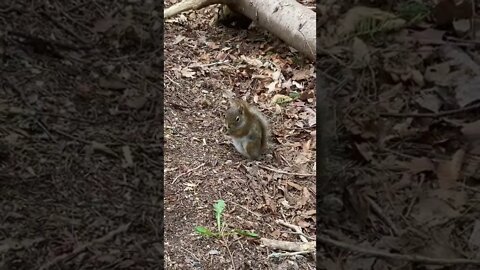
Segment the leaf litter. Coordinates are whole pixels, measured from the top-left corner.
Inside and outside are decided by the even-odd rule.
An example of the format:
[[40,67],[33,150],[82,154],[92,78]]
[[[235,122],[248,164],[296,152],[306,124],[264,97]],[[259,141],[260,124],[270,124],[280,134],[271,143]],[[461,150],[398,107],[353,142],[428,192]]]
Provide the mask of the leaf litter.
[[[151,30],[153,24],[161,20],[158,7],[151,1],[130,1],[119,3],[75,0],[42,2],[16,1],[2,1],[0,11],[2,70],[0,74],[0,192],[1,237],[0,244],[2,269],[74,269],[79,268],[160,269],[164,266],[156,246],[162,241],[160,233],[162,226],[162,161],[163,149],[159,146],[162,139],[161,76],[147,76],[142,70],[149,69],[154,75],[164,71],[160,64],[162,41],[160,32]],[[146,97],[139,100],[134,97]]]
[[[464,259],[472,268],[459,264],[431,264],[422,259],[418,262],[426,269],[478,269],[478,251],[479,225],[478,191],[480,187],[480,128],[478,117],[480,110],[479,85],[478,79],[480,51],[476,45],[476,36],[463,20],[472,21],[480,9],[469,1],[439,0],[434,3],[424,0],[396,2],[376,1],[367,7],[341,0],[323,7],[324,25],[318,32],[322,49],[317,65],[327,88],[328,97],[326,103],[335,128],[328,136],[328,171],[325,188],[320,191],[319,211],[323,213],[320,233],[350,245],[350,251],[377,258],[375,265],[383,269],[398,269],[393,266],[415,267],[411,254],[433,258]],[[337,267],[372,266],[372,262],[344,253],[330,244],[320,255],[323,261],[337,262]],[[374,246],[403,259],[390,260],[394,255],[378,256]],[[333,200],[346,207],[328,207]],[[323,264],[328,269],[337,269],[327,262]],[[394,237],[389,234],[396,229],[399,234]],[[388,246],[379,245],[388,238]],[[369,247],[367,251],[360,249],[363,245]]]
[[[212,214],[206,206],[223,199],[228,206],[225,211],[227,227],[253,230],[263,237],[286,241],[300,242],[299,235],[287,232],[275,222],[279,219],[301,227],[303,233],[313,238],[315,234],[315,203],[316,104],[315,85],[316,73],[314,65],[273,36],[257,27],[246,30],[231,29],[210,24],[210,17],[216,13],[218,7],[211,6],[200,10],[185,13],[186,20],[175,18],[165,25],[165,116],[168,133],[168,141],[166,145],[166,168],[181,168],[166,174],[165,185],[165,232],[167,269],[188,269],[200,267],[207,269],[229,269],[233,266],[254,269],[276,269],[292,258],[268,259],[269,251],[257,243],[243,239],[225,239],[226,245],[212,239],[198,238],[192,233],[195,226],[200,225],[215,229]],[[260,162],[252,162],[244,159],[233,149],[228,137],[223,132],[223,115],[228,105],[227,97],[243,98],[267,116],[271,129],[271,148]],[[315,262],[310,254],[303,254],[294,260],[299,269],[315,268]],[[310,6],[314,6],[314,1],[304,1]],[[205,166],[193,171],[203,161]],[[216,250],[215,255],[208,254],[210,250]],[[173,1],[167,1],[166,6],[171,5]]]

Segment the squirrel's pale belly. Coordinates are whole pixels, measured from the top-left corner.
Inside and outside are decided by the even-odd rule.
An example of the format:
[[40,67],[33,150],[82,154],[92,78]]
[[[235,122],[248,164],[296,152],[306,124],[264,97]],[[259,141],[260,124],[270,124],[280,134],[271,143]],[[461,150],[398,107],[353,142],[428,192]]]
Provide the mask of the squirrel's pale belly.
[[243,136],[245,137],[237,138],[232,138],[232,140],[233,144],[237,151],[244,155],[248,155],[246,152],[245,148],[247,144],[248,140],[248,136]]

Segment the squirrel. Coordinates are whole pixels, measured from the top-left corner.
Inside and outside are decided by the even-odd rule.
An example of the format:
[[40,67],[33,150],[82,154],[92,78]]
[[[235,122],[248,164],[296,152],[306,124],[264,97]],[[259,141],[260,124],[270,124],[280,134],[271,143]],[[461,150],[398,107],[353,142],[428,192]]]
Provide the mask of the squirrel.
[[268,123],[264,115],[254,107],[243,100],[237,99],[230,99],[230,107],[225,114],[225,121],[227,133],[232,139],[233,144],[236,150],[249,159],[256,160],[266,151],[268,140]]

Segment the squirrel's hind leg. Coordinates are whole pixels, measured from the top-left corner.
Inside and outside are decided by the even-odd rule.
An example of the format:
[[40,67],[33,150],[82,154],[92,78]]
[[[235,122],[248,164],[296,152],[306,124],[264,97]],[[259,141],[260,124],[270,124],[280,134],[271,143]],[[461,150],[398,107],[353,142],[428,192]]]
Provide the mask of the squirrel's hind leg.
[[260,141],[256,140],[257,141],[254,140],[250,141],[249,141],[246,146],[246,151],[249,158],[253,160],[257,160],[260,156],[262,152],[261,143]]

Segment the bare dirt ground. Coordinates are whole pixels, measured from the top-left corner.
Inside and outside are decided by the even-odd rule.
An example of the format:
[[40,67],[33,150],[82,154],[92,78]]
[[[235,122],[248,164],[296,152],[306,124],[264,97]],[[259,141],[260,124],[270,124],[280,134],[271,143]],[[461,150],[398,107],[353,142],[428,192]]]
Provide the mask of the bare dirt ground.
[[[320,198],[318,212],[320,222],[317,231],[320,239],[318,261],[322,269],[479,269],[480,249],[480,121],[480,81],[479,18],[472,15],[479,13],[479,5],[464,0],[457,6],[450,1],[326,1],[319,6],[320,23],[319,34],[321,57],[317,60],[318,74],[328,81],[329,104],[333,109],[329,119],[335,127],[329,142],[331,146],[329,160],[330,178],[318,191]],[[415,258],[404,256],[393,260],[391,254],[402,254],[424,256]],[[325,244],[330,238],[341,242]],[[475,27],[471,29],[469,22],[473,19]],[[453,259],[463,259],[463,263],[456,263]],[[428,258],[432,263],[426,264]]]
[[161,253],[162,241],[162,138],[163,114],[161,100],[162,42],[158,15],[162,8],[150,3],[127,4],[123,1],[0,1],[0,265],[0,269],[160,269],[163,265]]
[[[267,258],[273,251],[259,245],[257,240],[234,236],[221,239],[203,237],[195,233],[195,226],[204,226],[215,231],[213,204],[218,200],[223,199],[227,204],[225,220],[229,228],[253,231],[263,237],[300,242],[299,236],[274,221],[281,220],[301,226],[305,234],[313,237],[315,233],[315,75],[313,66],[274,37],[256,27],[246,30],[208,24],[216,12],[213,6],[203,10],[181,14],[166,22],[165,34],[165,248],[167,269],[315,269],[314,258],[309,254],[276,259]],[[223,131],[223,114],[227,106],[227,99],[223,93],[228,90],[233,91],[237,97],[245,97],[269,118],[272,129],[272,151],[259,162],[249,162],[236,153]],[[275,95],[293,96],[293,100],[282,105],[271,103]],[[304,177],[275,172],[271,169],[312,175]],[[175,2],[167,1],[166,6],[170,6]]]

